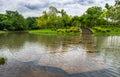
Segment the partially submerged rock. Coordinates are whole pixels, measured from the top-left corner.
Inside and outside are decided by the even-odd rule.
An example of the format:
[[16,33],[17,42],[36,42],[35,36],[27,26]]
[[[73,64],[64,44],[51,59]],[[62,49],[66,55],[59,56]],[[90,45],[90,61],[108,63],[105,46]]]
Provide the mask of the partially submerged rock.
[[3,57],[1,57],[0,60],[0,65],[2,65],[6,63],[6,59]]
[[92,53],[97,52],[97,50],[87,50],[87,52]]

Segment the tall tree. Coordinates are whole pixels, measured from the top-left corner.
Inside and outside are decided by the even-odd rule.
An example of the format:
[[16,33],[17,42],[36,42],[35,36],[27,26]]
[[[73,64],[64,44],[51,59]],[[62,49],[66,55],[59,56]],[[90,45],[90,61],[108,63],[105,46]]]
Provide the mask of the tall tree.
[[36,24],[36,18],[38,17],[29,17],[25,20],[27,20],[28,28],[29,29],[37,29],[38,28]]
[[5,27],[4,23],[5,24],[4,22],[7,20],[7,16],[4,14],[0,14],[0,30],[3,30]]
[[9,22],[10,20],[11,24],[11,25],[6,28],[9,30],[26,30],[28,28],[27,23],[23,16],[16,11],[6,11],[6,15]]
[[58,8],[56,8],[52,6],[50,7],[48,12],[44,11],[42,16],[38,18],[37,18],[36,22],[40,29],[41,28],[50,28],[57,29],[55,28],[65,27],[70,25],[70,18],[63,9],[60,11],[56,9]]
[[112,28],[114,26],[118,26],[120,21],[120,0],[115,0],[115,5],[111,6],[110,9],[107,9],[107,15],[109,20],[111,20],[110,23],[112,23]]
[[88,8],[85,14],[82,14],[84,15],[80,17],[80,20],[82,24],[82,27],[84,24],[84,27],[91,27],[96,26],[101,24],[97,24],[99,23],[99,18],[103,12],[101,7],[93,6],[95,7],[92,7]]

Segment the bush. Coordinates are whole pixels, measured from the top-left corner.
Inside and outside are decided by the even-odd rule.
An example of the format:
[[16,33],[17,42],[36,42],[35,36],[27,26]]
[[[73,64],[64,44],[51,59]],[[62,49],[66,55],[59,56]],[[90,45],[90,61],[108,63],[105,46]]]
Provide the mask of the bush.
[[61,32],[65,33],[65,32],[69,33],[72,32],[77,33],[75,32],[80,32],[79,28],[77,27],[71,27],[67,29],[57,29],[57,32]]
[[110,30],[105,28],[99,27],[94,27],[93,29],[99,32],[110,32]]

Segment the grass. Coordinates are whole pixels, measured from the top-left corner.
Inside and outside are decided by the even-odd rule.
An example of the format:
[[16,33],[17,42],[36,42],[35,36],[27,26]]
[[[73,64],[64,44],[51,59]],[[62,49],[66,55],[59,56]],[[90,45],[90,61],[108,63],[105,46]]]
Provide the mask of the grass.
[[94,33],[96,35],[120,35],[120,28],[116,27],[112,28],[107,28],[99,27],[95,27],[91,29]]
[[29,30],[28,32],[31,34],[48,34],[46,35],[53,34],[57,34],[57,31],[49,29],[42,29],[38,30]]
[[66,34],[64,35],[68,34],[72,35],[76,34],[80,34],[80,30],[79,32],[73,31],[66,31],[66,29],[59,29],[55,30],[47,29],[41,29],[39,30],[29,30],[28,32],[31,34],[36,34],[49,35],[57,35],[57,34],[61,35]]
[[110,32],[108,34],[116,35],[120,35],[120,28],[110,28]]
[[[81,34],[81,30],[79,28],[75,27],[70,27],[70,28],[56,29],[58,30],[47,29],[33,30],[29,30],[27,31],[31,34],[35,34],[48,35],[59,35],[57,34],[62,35],[77,35]],[[116,27],[112,28],[113,27],[109,28],[103,27],[98,26],[96,27],[91,28],[91,29],[95,35],[120,35],[120,28]],[[0,34],[9,32],[7,31],[0,31]]]
[[0,34],[5,33],[7,32],[5,31],[0,31]]

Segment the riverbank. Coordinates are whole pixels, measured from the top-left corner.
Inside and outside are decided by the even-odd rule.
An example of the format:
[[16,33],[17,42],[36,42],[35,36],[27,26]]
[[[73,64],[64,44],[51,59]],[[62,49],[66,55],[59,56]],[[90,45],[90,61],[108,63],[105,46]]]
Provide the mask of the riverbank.
[[33,34],[40,34],[49,35],[53,34],[51,35],[64,34],[71,34],[69,35],[77,34],[81,34],[81,31],[78,29],[59,29],[55,30],[49,29],[42,29],[38,30],[29,30],[28,33]]
[[42,29],[38,30],[29,30],[28,33],[33,34],[49,34],[47,35],[52,34],[57,34],[57,31],[49,29]]
[[[44,29],[34,30],[20,31],[0,31],[0,34],[6,33],[17,32],[28,32],[30,34],[35,34],[48,35],[75,35],[82,34],[82,29],[78,28],[80,29],[76,28],[72,28],[70,29],[59,29],[55,30],[51,29]],[[95,35],[120,35],[120,28],[115,27],[117,28],[107,28],[99,27],[95,27],[93,28],[87,28],[90,29],[93,33]]]
[[91,29],[95,35],[120,35],[120,28],[116,27],[114,28],[110,28],[98,27],[93,27],[95,28],[91,28]]

